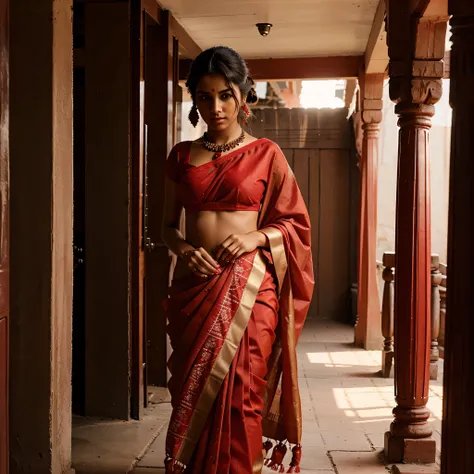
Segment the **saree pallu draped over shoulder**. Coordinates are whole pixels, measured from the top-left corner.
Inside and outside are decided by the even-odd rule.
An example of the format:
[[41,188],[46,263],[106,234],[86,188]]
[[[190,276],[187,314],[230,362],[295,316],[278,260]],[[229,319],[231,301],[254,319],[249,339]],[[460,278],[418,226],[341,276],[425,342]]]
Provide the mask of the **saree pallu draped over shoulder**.
[[[166,473],[213,474],[248,474],[261,472],[265,455],[274,445],[269,439],[262,448],[262,435],[279,442],[265,462],[273,469],[283,471],[283,458],[287,450],[286,443],[295,444],[289,472],[298,472],[301,453],[302,416],[297,373],[296,346],[310,303],[314,284],[311,250],[310,222],[307,210],[291,169],[278,146],[265,139],[241,155],[235,154],[228,160],[240,160],[239,170],[246,170],[246,179],[254,173],[253,179],[265,182],[265,190],[258,221],[258,229],[267,235],[271,251],[259,250],[243,255],[218,274],[204,281],[193,274],[174,281],[166,305],[169,332],[173,353],[168,363],[172,375],[169,385],[173,409],[166,441]],[[230,166],[215,169],[216,180],[222,180]]]

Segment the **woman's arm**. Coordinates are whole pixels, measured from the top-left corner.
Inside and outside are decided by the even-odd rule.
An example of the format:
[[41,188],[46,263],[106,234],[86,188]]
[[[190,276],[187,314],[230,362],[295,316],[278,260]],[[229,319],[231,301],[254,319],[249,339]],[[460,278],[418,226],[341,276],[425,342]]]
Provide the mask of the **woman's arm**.
[[179,257],[183,257],[184,253],[194,250],[194,247],[187,242],[186,241],[179,229],[183,207],[178,197],[177,190],[177,184],[167,177],[165,179],[165,199],[161,232],[162,239],[166,246],[175,254]]

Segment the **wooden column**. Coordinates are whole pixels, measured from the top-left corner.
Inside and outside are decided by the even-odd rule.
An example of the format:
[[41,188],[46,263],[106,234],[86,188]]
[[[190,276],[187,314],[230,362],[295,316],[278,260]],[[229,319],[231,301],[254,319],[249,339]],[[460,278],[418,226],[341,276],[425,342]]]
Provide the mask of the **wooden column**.
[[11,250],[10,417],[10,473],[61,474],[69,471],[71,464],[72,273],[73,269],[72,240],[72,172],[73,168],[72,133],[72,0],[19,0],[10,3],[10,78]]
[[132,292],[138,288],[134,272],[136,263],[136,248],[132,246],[132,223],[132,211],[137,207],[131,190],[135,188],[132,179],[132,170],[137,163],[131,162],[136,146],[136,135],[132,125],[132,94],[137,94],[132,85],[131,23],[129,2],[86,2],[85,7],[85,177],[85,214],[86,240],[85,253],[86,289],[85,358],[86,362],[85,381],[85,415],[129,419],[131,412],[130,398],[132,393],[131,376],[131,326],[134,322]]
[[431,330],[430,324],[431,264],[430,170],[429,165],[429,132],[435,104],[440,98],[442,92],[443,62],[447,18],[434,20],[418,17],[421,13],[414,8],[415,2],[408,0],[395,1],[389,0],[388,5],[388,41],[390,60],[390,98],[396,103],[395,111],[399,117],[399,149],[396,221],[395,324],[395,392],[397,405],[393,411],[395,419],[385,437],[385,453],[390,462],[414,462],[431,463],[435,461],[436,445],[428,420],[430,413],[426,406],[429,394]]
[[383,266],[384,264],[383,276],[384,284],[382,310],[382,334],[384,338],[384,345],[382,355],[382,376],[386,378],[390,377],[392,373],[394,353],[394,277],[395,255],[393,252],[386,252],[383,256]]
[[439,345],[438,340],[440,332],[440,314],[441,306],[440,285],[444,279],[439,269],[440,268],[439,255],[432,255],[431,262],[431,340],[430,363],[430,380],[438,380],[439,362]]
[[382,344],[381,330],[381,313],[377,277],[376,249],[377,245],[377,206],[378,162],[379,138],[383,104],[382,99],[384,78],[384,74],[361,74],[359,79],[361,95],[361,113],[363,134],[362,143],[362,153],[360,166],[361,172],[361,186],[359,236],[359,267],[358,290],[358,320],[355,329],[355,344],[369,350],[380,349]]
[[9,245],[10,240],[9,219],[10,202],[9,167],[9,48],[9,0],[0,0],[0,130],[0,258],[0,287],[2,291],[0,295],[0,474],[9,474],[9,444],[8,440],[9,428],[8,402],[9,372],[8,364],[10,300]]
[[453,15],[450,22],[452,30],[451,73],[451,84],[450,99],[453,110],[453,122],[451,147],[449,225],[448,246],[448,269],[449,273],[445,338],[444,389],[444,408],[442,434],[442,450],[441,473],[446,474],[469,474],[474,472],[474,406],[472,402],[472,396],[474,392],[474,361],[472,355],[472,342],[474,331],[474,301],[472,297],[472,289],[474,282],[472,267],[474,260],[473,246],[474,232],[474,116],[474,3],[470,0],[449,0],[449,13]]
[[[146,172],[147,176],[145,244],[146,248],[146,276],[145,289],[148,361],[148,381],[151,386],[167,386],[167,347],[166,324],[162,302],[167,297],[171,259],[169,251],[161,239],[161,227],[164,199],[165,162],[174,142],[174,122],[175,86],[176,82],[174,40],[171,28],[172,18],[170,12],[163,12],[160,25],[148,20],[146,28],[146,40],[145,59],[146,63],[145,90],[145,123],[147,127],[147,141]],[[189,120],[185,116],[182,120]]]

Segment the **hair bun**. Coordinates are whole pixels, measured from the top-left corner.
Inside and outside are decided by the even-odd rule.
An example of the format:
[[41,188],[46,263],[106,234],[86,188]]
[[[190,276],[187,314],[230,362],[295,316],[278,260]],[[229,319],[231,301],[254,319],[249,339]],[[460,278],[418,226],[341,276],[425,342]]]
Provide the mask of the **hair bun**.
[[246,79],[250,86],[250,89],[247,95],[246,102],[250,104],[255,104],[258,102],[258,98],[255,86],[255,82],[250,76]]

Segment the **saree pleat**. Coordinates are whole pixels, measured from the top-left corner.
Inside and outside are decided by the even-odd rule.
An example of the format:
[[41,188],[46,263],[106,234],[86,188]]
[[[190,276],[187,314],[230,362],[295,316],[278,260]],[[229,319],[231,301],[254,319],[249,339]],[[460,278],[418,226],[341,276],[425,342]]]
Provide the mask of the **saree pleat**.
[[262,425],[263,399],[266,383],[267,362],[276,336],[275,332],[278,322],[278,302],[276,294],[276,287],[272,273],[267,270],[261,285],[246,329],[235,355],[228,374],[217,397],[200,437],[192,458],[184,472],[188,474],[233,474],[254,473],[254,465],[262,462]]

